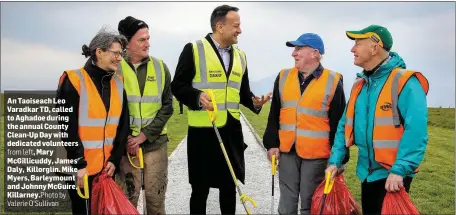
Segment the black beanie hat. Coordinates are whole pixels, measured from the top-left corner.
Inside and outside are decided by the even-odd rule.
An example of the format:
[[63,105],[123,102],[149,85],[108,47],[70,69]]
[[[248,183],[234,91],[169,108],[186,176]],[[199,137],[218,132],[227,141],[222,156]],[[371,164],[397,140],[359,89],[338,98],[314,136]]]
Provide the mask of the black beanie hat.
[[118,30],[120,34],[125,36],[127,39],[129,41],[139,29],[144,28],[148,28],[148,26],[144,21],[140,20],[137,19],[131,16],[129,16],[119,22],[118,26]]

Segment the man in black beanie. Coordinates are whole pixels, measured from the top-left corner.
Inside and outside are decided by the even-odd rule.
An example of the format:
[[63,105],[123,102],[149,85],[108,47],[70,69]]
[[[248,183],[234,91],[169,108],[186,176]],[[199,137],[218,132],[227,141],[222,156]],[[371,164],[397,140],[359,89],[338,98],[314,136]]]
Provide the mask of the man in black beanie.
[[[161,59],[149,56],[150,38],[148,25],[143,21],[129,16],[119,22],[118,29],[120,34],[124,35],[128,40],[128,44],[126,50],[126,55],[121,63],[120,69],[124,79],[124,85],[128,98],[130,118],[130,126],[131,134],[128,138],[127,151],[131,156],[137,156],[139,150],[143,150],[144,168],[145,200],[147,210],[147,214],[165,214],[165,194],[167,186],[168,160],[167,147],[168,149],[168,141],[166,123],[173,114],[172,97],[170,86],[171,76],[167,66]],[[131,202],[136,206],[138,201],[141,187],[141,169],[137,168],[132,168],[134,181],[133,186],[129,186],[132,193],[126,193]],[[128,162],[128,158],[124,157],[123,161],[124,173],[127,173],[126,178],[128,178],[128,170],[131,166]],[[138,159],[132,159],[135,166],[139,166]]]

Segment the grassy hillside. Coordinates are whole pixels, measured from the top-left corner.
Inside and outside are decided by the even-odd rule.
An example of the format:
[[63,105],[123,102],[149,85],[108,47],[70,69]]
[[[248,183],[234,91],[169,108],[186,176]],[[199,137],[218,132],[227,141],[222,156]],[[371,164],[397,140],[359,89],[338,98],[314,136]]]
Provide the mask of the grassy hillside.
[[428,117],[429,115],[428,125],[443,128],[451,129],[455,130],[455,109],[453,108],[429,108]]
[[[455,133],[454,129],[455,119],[455,109],[449,108],[429,108],[429,124],[428,128],[429,136],[429,141],[426,153],[421,168],[421,170],[413,180],[410,193],[412,200],[416,205],[421,214],[455,214],[455,180],[454,158],[455,150],[454,144]],[[345,174],[347,185],[361,207],[360,190],[360,182],[355,174],[357,159],[357,153],[358,151],[356,147],[351,147],[351,158],[347,165]],[[260,115],[255,115],[250,111],[243,107],[241,109],[260,137],[262,138],[266,125],[269,113],[270,103],[266,103]]]
[[187,134],[187,108],[184,104],[184,110],[182,115],[179,114],[179,103],[175,100],[174,99],[173,105],[174,111],[173,115],[169,120],[167,124],[168,136],[169,140],[168,149],[168,155],[170,155],[178,145],[181,141]]

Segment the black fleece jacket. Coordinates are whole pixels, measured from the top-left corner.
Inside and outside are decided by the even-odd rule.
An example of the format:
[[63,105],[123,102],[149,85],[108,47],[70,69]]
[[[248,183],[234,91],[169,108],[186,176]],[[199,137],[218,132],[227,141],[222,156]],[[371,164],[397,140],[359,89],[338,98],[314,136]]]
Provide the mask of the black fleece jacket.
[[[68,136],[67,138],[60,138],[66,142],[79,142],[78,146],[66,146],[67,156],[68,159],[75,159],[80,158],[77,163],[72,166],[78,169],[82,169],[86,167],[87,163],[84,157],[84,148],[78,133],[79,94],[72,84],[67,75],[62,79],[62,83],[57,91],[57,98],[66,100],[65,104],[60,105],[56,105],[56,107],[62,106],[68,108],[73,107],[74,112],[63,113],[59,113],[59,115],[69,117],[69,122],[59,121],[59,124],[68,124],[68,129],[64,132],[67,132]],[[113,147],[110,158],[108,160],[118,167],[122,156],[125,150],[128,136],[130,131],[129,126],[129,122],[128,103],[126,94],[124,89],[123,94],[123,105],[119,123],[117,130],[116,137],[114,138]],[[92,58],[89,58],[84,67],[97,89],[99,94],[103,101],[106,110],[108,113],[110,106],[110,82],[113,75],[113,71],[106,71],[100,68],[93,63],[92,62]]]

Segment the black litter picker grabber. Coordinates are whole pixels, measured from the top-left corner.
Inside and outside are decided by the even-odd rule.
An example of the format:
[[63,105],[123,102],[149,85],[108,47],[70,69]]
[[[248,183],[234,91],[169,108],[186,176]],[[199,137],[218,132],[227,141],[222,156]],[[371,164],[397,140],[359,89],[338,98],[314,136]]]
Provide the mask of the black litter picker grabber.
[[247,214],[250,215],[251,213],[249,209],[247,208],[246,203],[248,201],[256,208],[257,206],[255,201],[244,193],[242,193],[240,188],[235,174],[228,156],[223,143],[222,139],[215,123],[216,118],[218,113],[217,106],[215,99],[215,97],[212,90],[208,89],[208,93],[211,99],[214,110],[212,111],[207,110],[210,119],[212,123],[212,125],[216,133],[219,142],[226,161],[233,179],[239,195],[242,203]]
[[85,199],[86,209],[86,215],[89,215],[89,197],[90,193],[89,192],[88,175],[86,173],[83,178],[83,182],[84,188],[83,187],[84,192],[84,196],[81,192],[79,186],[77,186],[77,192],[80,197]]
[[134,168],[140,168],[141,170],[141,188],[143,196],[143,214],[147,214],[146,202],[146,198],[144,178],[144,164],[143,151],[141,147],[139,147],[137,155],[138,156],[139,166],[136,166],[132,160],[132,158],[135,159],[136,157],[136,156],[131,158],[129,153],[127,153],[128,158],[131,164]]

